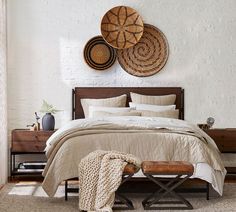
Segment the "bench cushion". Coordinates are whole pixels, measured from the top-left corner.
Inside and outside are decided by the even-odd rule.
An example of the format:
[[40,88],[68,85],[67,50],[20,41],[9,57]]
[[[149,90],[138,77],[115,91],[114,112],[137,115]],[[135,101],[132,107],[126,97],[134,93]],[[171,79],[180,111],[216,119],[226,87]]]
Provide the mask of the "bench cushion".
[[164,175],[168,174],[167,175],[188,174],[193,174],[194,168],[192,164],[188,162],[182,161],[144,161],[142,164],[142,170],[144,174]]
[[123,174],[134,174],[139,171],[139,167],[136,166],[132,164],[127,164],[124,169]]

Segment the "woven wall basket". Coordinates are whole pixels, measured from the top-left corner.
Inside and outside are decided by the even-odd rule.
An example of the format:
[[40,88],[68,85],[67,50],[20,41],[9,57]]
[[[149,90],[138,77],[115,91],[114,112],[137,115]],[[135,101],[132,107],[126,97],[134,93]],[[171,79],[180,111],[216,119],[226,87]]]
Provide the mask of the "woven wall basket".
[[106,13],[103,18],[101,22],[101,33],[105,41],[110,45],[115,48],[120,49],[128,48],[134,45],[139,41],[142,36],[144,27],[143,22],[139,14],[133,9],[129,7],[123,6],[119,6],[113,8]]
[[135,76],[144,77],[154,75],[162,69],[166,63],[168,58],[168,43],[166,38],[162,32],[157,28],[153,26],[148,24],[144,24],[144,32],[142,37],[138,43],[130,48],[121,50],[117,50],[118,61],[124,70],[130,74]]
[[102,36],[96,36],[89,40],[85,46],[84,51],[84,58],[87,64],[92,68],[98,70],[104,70],[112,66],[116,60],[116,51],[110,46],[105,42]]

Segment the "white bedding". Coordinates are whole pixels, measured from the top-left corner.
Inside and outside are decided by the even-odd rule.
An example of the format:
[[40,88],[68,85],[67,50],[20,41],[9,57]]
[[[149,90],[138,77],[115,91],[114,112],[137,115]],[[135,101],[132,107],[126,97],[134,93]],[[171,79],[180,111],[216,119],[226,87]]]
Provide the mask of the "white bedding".
[[219,194],[222,195],[224,179],[226,172],[218,150],[213,140],[195,125],[190,124],[186,121],[166,118],[134,117],[108,117],[104,118],[76,120],[71,122],[59,130],[47,141],[46,154],[48,158],[48,162],[43,174],[45,178],[42,186],[49,196],[53,196],[59,184],[64,180],[69,179],[74,177],[78,177],[78,165],[81,159],[89,153],[97,149],[108,150],[114,150],[134,154],[142,160],[182,160],[189,161],[195,165],[194,177],[208,181]]

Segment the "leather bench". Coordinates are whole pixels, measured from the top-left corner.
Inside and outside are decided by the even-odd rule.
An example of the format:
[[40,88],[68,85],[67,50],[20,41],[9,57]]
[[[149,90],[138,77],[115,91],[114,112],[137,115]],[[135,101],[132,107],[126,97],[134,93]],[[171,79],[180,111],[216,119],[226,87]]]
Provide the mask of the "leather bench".
[[[125,196],[125,195],[120,193],[118,188],[118,190],[115,193],[115,203],[113,209],[116,210],[133,210],[134,208],[132,201]],[[132,164],[127,164],[125,167],[123,172],[121,185],[128,181],[134,174],[138,172],[140,168]],[[68,198],[68,193],[80,192],[78,188],[69,188],[68,185],[68,180],[66,180],[65,183],[65,199],[67,202]],[[78,181],[78,177],[73,179],[77,179]]]
[[[194,169],[193,165],[191,163],[183,161],[144,161],[142,164],[142,171],[144,175],[158,186],[158,190],[153,193],[143,200],[142,203],[145,210],[158,210],[177,209],[182,210],[189,209],[193,209],[192,204],[174,190],[181,185],[186,180],[193,175]],[[179,201],[159,201],[164,198],[167,194],[172,194],[170,195]],[[163,174],[168,179],[167,183],[162,183],[162,179]],[[183,205],[185,206],[169,206],[173,204]],[[168,206],[162,206],[167,204]]]

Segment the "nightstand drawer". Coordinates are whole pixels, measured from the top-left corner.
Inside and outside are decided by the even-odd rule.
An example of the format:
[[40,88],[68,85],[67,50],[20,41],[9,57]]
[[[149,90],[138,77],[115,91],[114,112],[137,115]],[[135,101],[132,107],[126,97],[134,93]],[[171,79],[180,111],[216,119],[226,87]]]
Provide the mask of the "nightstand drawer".
[[19,130],[13,130],[12,135],[12,151],[15,152],[42,152],[46,146],[46,142],[50,136],[55,132],[53,131],[39,131]]
[[39,142],[19,141],[21,142],[13,142],[12,148],[12,152],[43,152],[46,146],[46,142],[41,141]]
[[220,130],[214,129],[212,130],[206,130],[207,134],[213,139],[221,152],[236,152],[236,131],[234,130]]
[[13,143],[14,141],[19,142],[37,142],[35,141],[43,142],[47,141],[47,140],[52,134],[52,132],[46,131],[39,131],[41,132],[33,131],[29,131],[17,130],[13,132],[12,137]]

